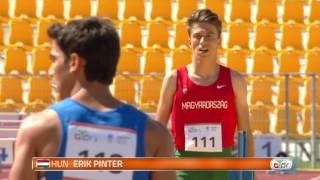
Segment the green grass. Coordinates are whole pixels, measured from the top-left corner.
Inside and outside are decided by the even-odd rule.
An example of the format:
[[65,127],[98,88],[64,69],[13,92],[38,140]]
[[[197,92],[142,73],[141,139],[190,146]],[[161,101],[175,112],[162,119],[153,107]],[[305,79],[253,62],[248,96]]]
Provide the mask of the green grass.
[[[310,169],[311,171],[311,162],[309,161],[297,161],[297,166],[296,164],[297,169],[302,170]],[[317,161],[316,164],[316,166],[314,170],[316,170],[320,171],[320,161]]]

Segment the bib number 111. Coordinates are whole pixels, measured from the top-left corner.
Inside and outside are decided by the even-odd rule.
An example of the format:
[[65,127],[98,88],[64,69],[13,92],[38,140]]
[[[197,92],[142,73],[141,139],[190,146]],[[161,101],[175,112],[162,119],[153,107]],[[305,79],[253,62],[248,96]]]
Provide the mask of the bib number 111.
[[[199,139],[197,138],[199,137],[193,137],[192,139],[194,142],[194,146],[197,147],[201,146],[206,148],[208,144],[209,147],[214,147],[215,145],[215,139],[214,137],[210,137],[209,140],[207,137],[203,137]],[[200,142],[197,141],[201,140],[200,141]]]

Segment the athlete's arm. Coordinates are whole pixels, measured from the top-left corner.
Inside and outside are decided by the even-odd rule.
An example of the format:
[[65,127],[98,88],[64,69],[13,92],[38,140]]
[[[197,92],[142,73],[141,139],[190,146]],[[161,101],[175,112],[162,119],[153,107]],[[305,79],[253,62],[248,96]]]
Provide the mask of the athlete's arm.
[[156,119],[164,125],[167,126],[171,112],[173,100],[176,89],[176,71],[172,71],[170,74],[165,77],[161,89],[159,102],[156,115]]
[[249,115],[249,113],[247,101],[247,85],[243,77],[238,73],[234,71],[231,72],[231,73],[233,89],[236,99],[236,104],[238,120],[238,130],[242,130],[247,132],[248,145],[247,156],[255,157],[254,156],[254,151],[253,138],[250,126]]
[[[167,128],[158,122],[154,120],[149,120],[146,125],[145,140],[145,153],[147,157],[173,157],[173,145],[172,138]],[[171,180],[175,180],[176,176],[175,171],[152,171],[151,174],[151,180],[164,180],[162,179]]]
[[[9,180],[34,179],[38,179],[39,174],[32,170],[32,157],[41,156],[50,156],[57,152],[56,147],[58,147],[52,144],[58,144],[55,139],[59,131],[56,127],[56,122],[46,116],[51,114],[47,112],[45,113],[41,113],[37,115],[27,117],[23,122],[19,130],[16,138],[15,147],[15,157],[9,176]],[[47,153],[42,153],[45,151]]]

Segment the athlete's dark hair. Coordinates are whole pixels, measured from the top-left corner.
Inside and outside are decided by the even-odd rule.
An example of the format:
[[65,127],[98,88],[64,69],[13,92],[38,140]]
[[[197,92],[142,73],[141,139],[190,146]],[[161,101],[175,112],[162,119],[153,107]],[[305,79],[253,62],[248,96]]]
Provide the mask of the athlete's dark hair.
[[187,28],[189,36],[191,35],[191,30],[193,25],[197,23],[201,23],[204,22],[212,24],[215,26],[218,32],[218,36],[220,37],[222,29],[222,25],[221,21],[216,13],[213,12],[209,9],[199,9],[190,14],[192,15],[188,17],[187,22]]
[[49,27],[48,32],[48,36],[57,43],[57,44],[63,52],[65,56],[65,63],[68,62],[72,53],[76,53],[86,61],[85,68],[85,76],[88,81],[97,81],[106,84],[110,85],[116,72],[116,68],[120,54],[120,48],[119,37],[117,32],[114,26],[111,21],[107,19],[103,19],[95,17],[87,17],[89,18],[80,19],[69,21],[66,25],[62,25],[57,23]]

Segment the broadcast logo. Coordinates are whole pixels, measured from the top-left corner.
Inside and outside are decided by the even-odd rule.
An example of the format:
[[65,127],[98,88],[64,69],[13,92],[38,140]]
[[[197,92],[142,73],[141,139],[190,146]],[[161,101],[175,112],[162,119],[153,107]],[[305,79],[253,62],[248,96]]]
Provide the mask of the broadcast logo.
[[286,158],[275,158],[277,159],[272,159],[270,163],[270,166],[272,170],[290,170],[293,166],[293,160]]

